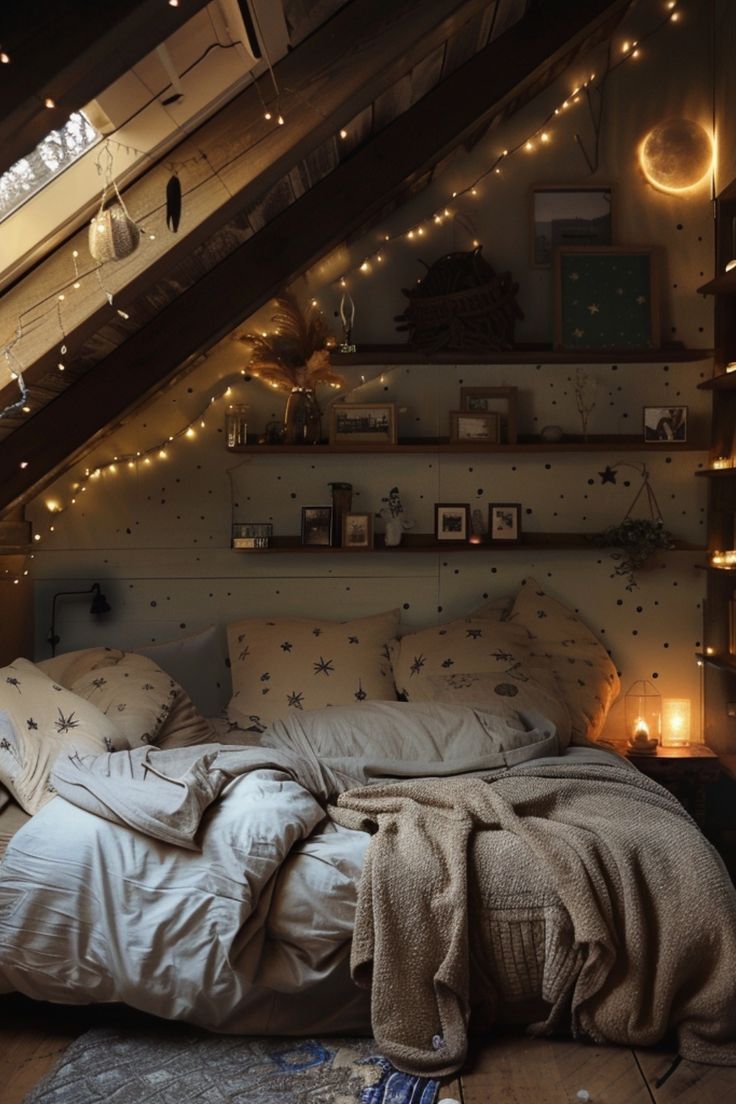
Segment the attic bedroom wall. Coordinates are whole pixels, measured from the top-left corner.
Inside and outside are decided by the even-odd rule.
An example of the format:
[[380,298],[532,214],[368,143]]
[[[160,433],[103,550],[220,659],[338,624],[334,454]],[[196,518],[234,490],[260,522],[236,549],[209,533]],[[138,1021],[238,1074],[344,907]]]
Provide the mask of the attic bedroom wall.
[[[416,532],[432,532],[434,502],[466,502],[486,515],[489,501],[521,502],[523,529],[596,532],[623,519],[639,484],[639,471],[620,465],[615,483],[601,481],[606,466],[646,462],[667,525],[681,541],[704,545],[705,482],[691,477],[707,461],[707,451],[553,453],[500,456],[293,456],[258,457],[228,453],[224,444],[224,400],[216,399],[192,438],[177,440],[166,452],[115,470],[105,467],[115,456],[146,451],[188,425],[230,383],[234,400],[248,403],[249,434],[257,435],[283,412],[283,399],[241,375],[248,363],[243,346],[230,338],[214,348],[187,377],[134,416],[28,509],[38,541],[34,561],[36,657],[46,657],[52,594],[100,582],[114,610],[101,621],[91,619],[86,601],[60,602],[57,628],[61,652],[101,643],[124,647],[173,638],[247,615],[353,617],[398,605],[405,630],[464,615],[487,598],[508,594],[529,574],[579,613],[611,651],[626,689],[636,679],[651,679],[663,695],[691,698],[695,737],[700,731],[700,674],[693,657],[701,641],[702,553],[671,552],[629,592],[605,550],[431,554],[256,555],[230,550],[232,520],[273,520],[275,533],[298,533],[301,506],[330,503],[329,481],[352,482],[354,510],[374,513],[396,483]],[[486,169],[498,151],[526,136],[588,74],[590,61],[473,148],[456,156],[432,185],[373,232],[330,257],[296,284],[301,296],[315,296],[337,331],[338,276],[346,271],[356,310],[354,338],[358,343],[399,341],[392,319],[405,305],[402,293],[423,271],[418,258],[430,262],[451,249],[467,249],[476,237],[496,270],[513,272],[525,318],[517,326],[517,341],[551,340],[552,274],[530,266],[529,189],[536,184],[610,183],[614,192],[614,244],[653,244],[661,248],[661,337],[695,348],[712,345],[712,304],[694,291],[712,273],[711,181],[677,196],[654,191],[637,168],[636,146],[652,124],[678,114],[709,125],[712,115],[710,29],[689,4],[687,26],[663,30],[650,40],[639,59],[612,72],[606,87],[598,169],[592,176],[572,135],[578,130],[590,151],[594,140],[583,103],[567,113],[549,145],[535,155],[516,154],[503,175],[481,183],[478,196],[457,204],[458,217],[414,248],[406,239],[390,245],[379,271],[364,277],[356,268],[376,247],[379,233],[394,234],[420,222]],[[550,423],[579,434],[571,365],[384,367],[346,369],[349,399],[397,401],[400,436],[448,434],[448,411],[458,408],[460,385],[518,386],[521,432],[534,433]],[[687,405],[690,437],[706,441],[710,401],[695,385],[711,373],[711,362],[631,365],[611,363],[581,366],[595,397],[590,433],[640,433],[643,406]],[[103,470],[72,506],[72,483],[97,467]],[[608,732],[620,735],[624,711],[619,703],[612,711]],[[47,505],[69,507],[53,517]]]

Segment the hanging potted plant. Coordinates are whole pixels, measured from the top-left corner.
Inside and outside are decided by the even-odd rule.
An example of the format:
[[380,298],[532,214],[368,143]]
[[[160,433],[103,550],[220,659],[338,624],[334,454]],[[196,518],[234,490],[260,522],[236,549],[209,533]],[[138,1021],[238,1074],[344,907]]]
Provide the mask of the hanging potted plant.
[[345,380],[331,368],[329,350],[336,342],[328,334],[324,316],[312,307],[306,315],[293,296],[286,293],[276,299],[277,310],[272,317],[273,331],[265,335],[250,332],[237,339],[251,349],[250,374],[274,389],[288,394],[284,415],[284,441],[288,444],[318,444],[321,434],[321,413],[316,396],[316,387],[321,384],[338,390]]
[[[594,538],[597,545],[614,549],[610,554],[615,564],[615,574],[627,577],[626,590],[632,590],[637,587],[635,573],[653,566],[654,553],[659,550],[672,550],[675,546],[673,535],[665,527],[658,504],[649,480],[649,473],[646,465],[621,461],[606,470],[610,475],[608,481],[615,482],[615,473],[620,465],[633,467],[641,473],[642,481],[625,517],[619,524],[610,526]],[[645,496],[650,516],[632,517],[632,512],[642,494]]]

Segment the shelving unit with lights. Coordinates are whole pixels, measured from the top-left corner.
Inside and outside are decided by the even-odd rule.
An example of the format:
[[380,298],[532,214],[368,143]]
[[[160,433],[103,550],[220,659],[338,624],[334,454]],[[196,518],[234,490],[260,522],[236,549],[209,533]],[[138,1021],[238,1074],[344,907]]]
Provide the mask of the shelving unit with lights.
[[729,704],[736,700],[736,643],[731,612],[736,606],[732,600],[736,594],[736,433],[736,371],[729,370],[736,357],[736,267],[726,271],[727,264],[736,257],[736,184],[735,180],[716,202],[716,276],[697,290],[714,296],[714,376],[697,387],[712,394],[712,423],[709,467],[695,474],[708,480],[708,544],[709,558],[704,616],[704,652],[698,657],[704,666],[704,740],[720,755],[736,749],[736,727],[730,715]]

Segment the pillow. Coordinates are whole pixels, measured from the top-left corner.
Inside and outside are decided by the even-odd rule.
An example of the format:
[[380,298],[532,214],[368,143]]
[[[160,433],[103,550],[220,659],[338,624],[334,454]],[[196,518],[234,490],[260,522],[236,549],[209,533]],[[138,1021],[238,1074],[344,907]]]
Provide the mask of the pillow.
[[27,813],[34,815],[55,793],[49,781],[50,771],[58,755],[64,753],[97,754],[125,748],[126,742],[115,723],[101,712],[97,707],[54,682],[27,659],[16,659],[14,663],[0,670],[0,779]]
[[36,666],[52,680],[67,688],[80,676],[98,668],[108,666],[113,662],[119,661],[124,655],[123,651],[99,646],[65,653],[43,660],[36,660]]
[[544,663],[555,676],[570,711],[572,727],[572,743],[584,743],[598,739],[609,709],[620,690],[620,681],[615,667],[602,643],[569,608],[548,595],[532,577],[522,583],[506,624],[525,629],[531,637],[535,663]]
[[159,747],[175,747],[210,742],[216,737],[212,727],[198,712],[183,689],[150,658],[109,648],[96,647],[69,653],[39,663],[38,667],[65,686],[97,706],[108,716],[114,719],[129,748],[155,742]]
[[134,651],[151,659],[185,689],[197,709],[206,717],[215,717],[222,711],[230,695],[230,677],[227,667],[227,659],[224,634],[212,624],[199,632],[174,640],[137,647]]
[[474,618],[480,618],[494,620],[505,621],[513,605],[515,595],[505,595],[490,599],[471,612],[470,616]]
[[124,737],[129,748],[158,742],[161,729],[181,688],[150,659],[130,653],[122,653],[119,659],[111,659],[108,665],[95,664],[94,668],[71,682],[69,689],[96,706],[107,716],[112,718]]
[[395,700],[396,696],[387,646],[396,637],[400,611],[392,610],[373,616],[346,622],[293,619],[266,620],[246,619],[228,625],[227,634],[234,694],[228,706],[228,719],[248,729],[259,729],[292,710],[308,710],[375,699]]
[[421,679],[414,691],[416,701],[418,690],[425,699],[446,703],[458,703],[491,713],[510,724],[517,723],[519,717],[537,725],[539,715],[551,722],[556,731],[561,752],[569,745],[572,736],[570,711],[562,697],[556,679],[541,667],[525,666],[521,677],[512,683],[516,693],[510,696],[504,682],[499,682],[498,676],[492,673],[476,673],[460,672]]
[[408,700],[427,700],[427,695],[418,688],[420,683],[429,676],[447,675],[457,671],[473,673],[494,673],[509,688],[508,695],[514,697],[513,688],[521,681],[530,651],[530,636],[522,626],[473,616],[464,618],[405,635],[391,647],[391,657],[397,690]]

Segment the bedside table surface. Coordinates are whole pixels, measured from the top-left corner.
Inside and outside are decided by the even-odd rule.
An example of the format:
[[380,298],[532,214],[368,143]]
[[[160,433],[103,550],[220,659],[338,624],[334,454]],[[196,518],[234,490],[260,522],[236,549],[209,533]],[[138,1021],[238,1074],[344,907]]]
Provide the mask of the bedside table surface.
[[660,760],[705,760],[717,758],[717,754],[704,744],[672,747],[659,746],[653,753],[639,752],[627,744],[621,746],[628,758],[635,759]]

